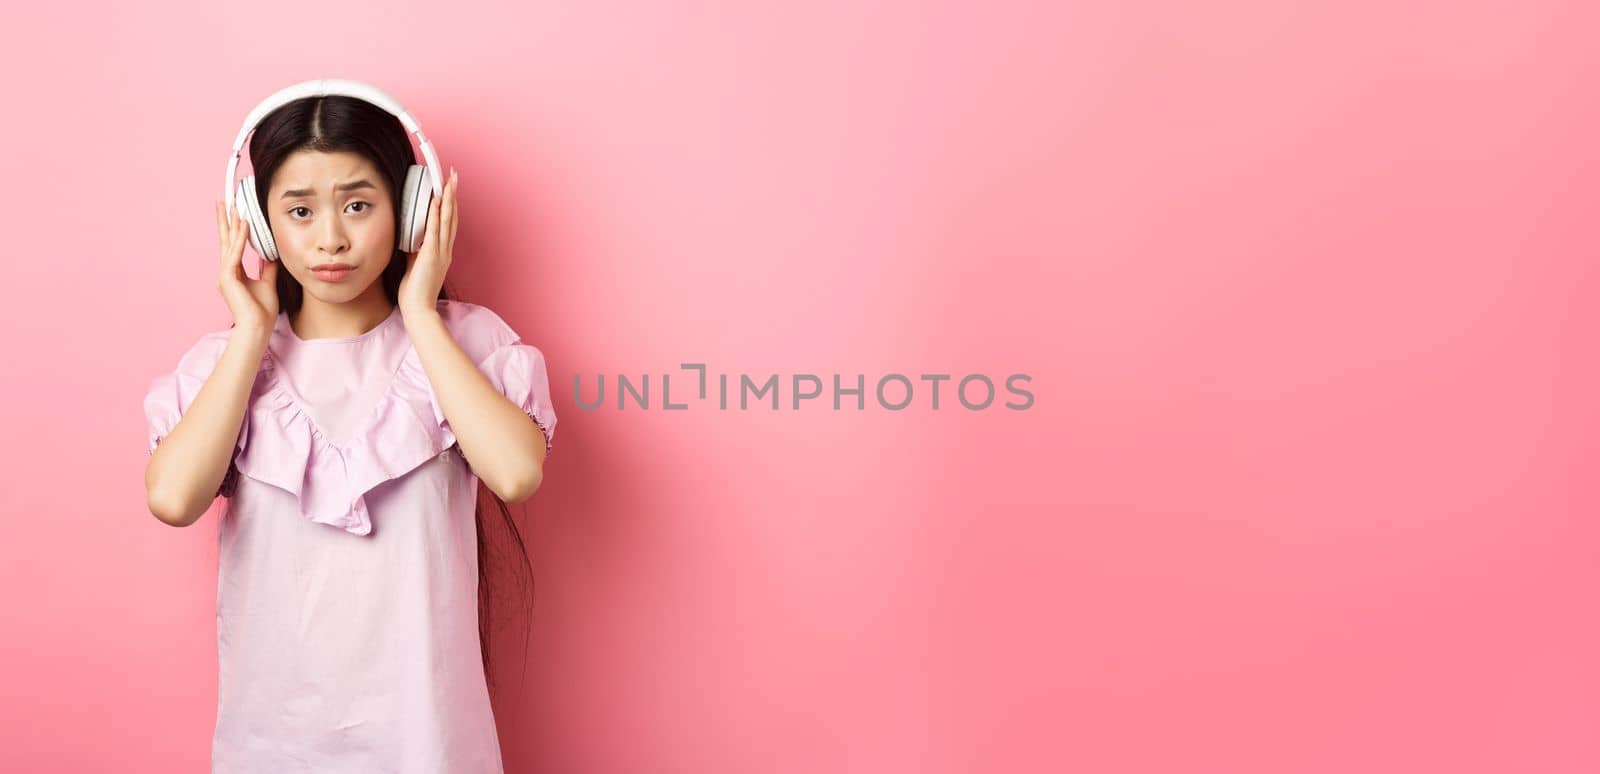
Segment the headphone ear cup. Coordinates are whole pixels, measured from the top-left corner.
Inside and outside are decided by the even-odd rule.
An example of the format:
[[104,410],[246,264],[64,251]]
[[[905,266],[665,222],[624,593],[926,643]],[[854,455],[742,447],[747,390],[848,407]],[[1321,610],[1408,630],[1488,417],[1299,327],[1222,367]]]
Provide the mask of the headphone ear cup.
[[235,197],[236,207],[245,215],[249,230],[248,235],[252,246],[263,260],[277,261],[279,257],[268,223],[258,204],[256,197],[254,175],[249,175],[240,180],[238,192]]
[[414,253],[419,250],[425,238],[428,217],[433,194],[425,166],[410,165],[402,190],[400,220],[397,233],[397,243],[404,252]]

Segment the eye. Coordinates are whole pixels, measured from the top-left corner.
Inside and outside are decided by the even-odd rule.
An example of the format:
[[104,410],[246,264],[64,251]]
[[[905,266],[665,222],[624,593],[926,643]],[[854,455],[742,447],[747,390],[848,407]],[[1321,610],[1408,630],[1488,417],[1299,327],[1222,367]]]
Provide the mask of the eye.
[[[361,200],[352,201],[349,206],[354,206],[358,205],[362,208],[356,212],[360,213],[370,210],[373,206],[369,203]],[[297,214],[297,213],[303,210],[309,212],[308,208],[302,206],[298,206],[292,208],[288,211],[290,215],[297,218],[302,218],[306,216]]]

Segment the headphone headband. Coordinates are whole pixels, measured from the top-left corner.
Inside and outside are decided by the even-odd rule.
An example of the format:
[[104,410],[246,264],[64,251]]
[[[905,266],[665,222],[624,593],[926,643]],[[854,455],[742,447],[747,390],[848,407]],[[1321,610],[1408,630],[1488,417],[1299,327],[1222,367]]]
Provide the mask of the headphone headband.
[[260,121],[268,114],[287,103],[301,98],[337,95],[357,98],[377,106],[397,117],[408,132],[415,135],[425,160],[433,194],[437,197],[443,191],[438,161],[431,144],[425,136],[416,120],[391,96],[374,86],[363,82],[343,79],[317,79],[294,84],[277,91],[258,104],[247,116],[232,146],[225,182],[225,196],[229,212],[234,212],[236,183],[234,178],[246,139]]

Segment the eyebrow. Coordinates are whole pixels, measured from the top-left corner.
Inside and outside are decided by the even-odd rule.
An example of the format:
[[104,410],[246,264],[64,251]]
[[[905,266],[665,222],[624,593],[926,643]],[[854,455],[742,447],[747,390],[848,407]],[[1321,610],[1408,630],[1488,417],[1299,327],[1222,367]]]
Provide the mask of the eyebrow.
[[[335,191],[346,191],[360,189],[377,189],[374,184],[365,179],[361,179],[348,183],[342,184],[336,187]],[[311,189],[292,189],[284,192],[280,198],[290,198],[310,196],[315,192]]]

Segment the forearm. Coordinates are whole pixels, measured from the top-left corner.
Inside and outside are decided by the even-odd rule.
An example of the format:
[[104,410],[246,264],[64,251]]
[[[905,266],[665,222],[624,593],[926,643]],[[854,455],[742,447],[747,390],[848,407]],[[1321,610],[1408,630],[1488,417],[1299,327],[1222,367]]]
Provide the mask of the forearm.
[[230,466],[245,416],[256,375],[271,332],[233,328],[223,354],[174,429],[156,446],[145,471],[148,507],[158,519],[175,526],[187,526],[197,520],[212,503]]
[[532,495],[541,482],[545,448],[544,435],[532,418],[516,404],[501,394],[456,343],[436,311],[405,315],[405,324],[440,407],[471,469],[493,492],[507,502],[518,502]]

